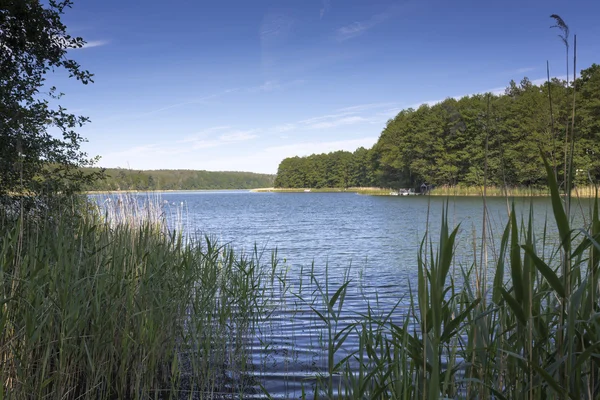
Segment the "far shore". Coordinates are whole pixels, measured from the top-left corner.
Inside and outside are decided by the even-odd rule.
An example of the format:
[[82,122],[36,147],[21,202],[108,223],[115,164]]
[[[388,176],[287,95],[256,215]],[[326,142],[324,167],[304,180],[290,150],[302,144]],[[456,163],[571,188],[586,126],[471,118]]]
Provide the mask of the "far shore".
[[268,188],[259,188],[250,190],[251,192],[266,193],[264,192],[287,193],[345,193],[353,193],[373,195],[388,195],[394,190],[388,188],[366,187],[334,188],[277,188],[272,187]]
[[256,189],[250,189],[245,188],[241,189],[167,189],[129,190],[110,190],[88,191],[84,191],[83,194],[116,194],[139,193],[153,193],[176,192],[182,192],[219,191],[251,191]]
[[[82,192],[89,195],[100,194],[154,193],[183,192],[235,191],[239,190],[260,193],[266,193],[270,192],[277,193],[355,193],[364,195],[385,196],[393,195],[398,189],[371,187],[329,188],[283,188],[267,187],[265,188],[241,189],[179,189],[157,190],[110,190],[88,191]],[[485,189],[485,195],[488,197],[548,197],[550,194],[548,189],[520,187],[506,188],[491,186]],[[425,194],[432,196],[461,197],[465,196],[472,197],[483,196],[484,192],[484,188],[476,186],[449,186],[445,187],[436,187]],[[592,198],[596,196],[596,188],[592,186],[584,186],[573,189],[571,197]]]
[[[271,188],[259,188],[249,190],[253,192],[297,193],[341,193],[346,192],[370,195],[378,195],[383,196],[390,195],[397,192],[397,189],[387,188],[368,187],[332,188]],[[548,197],[550,194],[548,189],[544,188],[512,187],[508,188],[490,186],[484,189],[486,197]],[[447,186],[443,187],[436,187],[425,194],[432,196],[460,197],[464,196],[475,197],[484,195],[484,190],[483,186]],[[596,188],[592,186],[581,186],[573,189],[571,195],[575,198],[579,197],[584,198],[593,198],[596,194]]]

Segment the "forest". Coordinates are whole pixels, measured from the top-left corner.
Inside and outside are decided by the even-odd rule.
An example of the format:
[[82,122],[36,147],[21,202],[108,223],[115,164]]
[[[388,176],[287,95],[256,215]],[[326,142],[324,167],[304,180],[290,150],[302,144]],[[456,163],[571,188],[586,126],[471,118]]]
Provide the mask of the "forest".
[[[244,172],[222,172],[198,170],[140,170],[118,169],[106,169],[104,172],[105,178],[94,182],[86,186],[86,190],[95,191],[126,190],[207,190],[230,189],[247,189],[269,187],[273,186],[274,179],[273,175]],[[85,172],[95,172],[96,168],[85,168]]]
[[542,153],[557,171],[564,171],[566,147],[565,136],[576,106],[573,134],[573,166],[574,182],[582,186],[597,182],[600,177],[600,65],[595,64],[582,71],[574,83],[555,78],[538,86],[525,77],[519,84],[512,80],[502,95],[489,93],[466,96],[458,99],[450,98],[432,106],[424,104],[415,110],[411,108],[402,111],[388,121],[372,149],[359,148],[354,152],[340,151],[324,154],[286,158],[280,163],[275,181],[275,188],[311,188],[373,186],[396,188],[418,188],[422,185],[445,186],[461,185],[470,186],[482,185],[486,163],[488,185],[519,187],[545,187],[546,175],[542,158]]

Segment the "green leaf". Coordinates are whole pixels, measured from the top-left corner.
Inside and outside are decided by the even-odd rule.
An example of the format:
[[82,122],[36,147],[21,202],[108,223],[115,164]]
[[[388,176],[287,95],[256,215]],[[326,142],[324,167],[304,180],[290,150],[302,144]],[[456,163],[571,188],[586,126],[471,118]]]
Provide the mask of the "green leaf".
[[335,354],[338,350],[343,344],[347,338],[348,336],[352,331],[351,329],[354,327],[354,324],[350,324],[336,334],[334,338],[334,342],[336,342],[333,353],[334,352]]
[[534,368],[547,384],[555,391],[559,394],[561,399],[565,399],[569,397],[573,398],[571,394],[566,391],[546,370],[534,363],[529,364]]
[[[578,371],[579,369],[583,364],[585,362],[589,359],[600,346],[600,342],[597,342],[588,348],[578,356],[573,368],[573,371]],[[595,356],[598,357],[598,355]]]
[[519,321],[524,325],[528,322],[522,309],[517,300],[516,300],[503,288],[499,288],[502,296],[512,310]]
[[519,243],[519,236],[516,218],[515,208],[513,203],[510,216],[511,224],[511,233],[510,262],[512,282],[516,300],[520,303],[522,303],[525,297],[524,293],[522,269],[521,257]]
[[342,300],[344,296],[342,294],[343,292],[345,296],[345,290],[349,284],[350,282],[351,281],[347,281],[339,288],[338,289],[332,297],[329,302],[329,306],[331,310],[340,296],[341,294],[342,296]]
[[501,294],[499,289],[503,287],[504,277],[504,269],[506,250],[510,232],[510,227],[511,223],[509,219],[506,225],[501,241],[500,251],[499,253],[495,276],[494,278],[493,303],[498,304],[501,298]]
[[565,247],[565,249],[569,254],[570,241],[566,240],[570,233],[569,222],[563,206],[557,183],[556,178],[552,169],[540,148],[540,152],[546,169],[548,184],[550,189],[552,206],[555,219],[561,240]]
[[565,298],[565,289],[561,281],[554,271],[536,255],[532,247],[530,246],[521,246],[524,250],[532,260],[536,267],[548,282],[561,298]]
[[450,339],[453,334],[455,329],[457,329],[460,324],[476,306],[480,303],[481,299],[478,298],[474,301],[460,314],[449,322],[444,328],[443,335],[442,333],[441,341],[444,342]]

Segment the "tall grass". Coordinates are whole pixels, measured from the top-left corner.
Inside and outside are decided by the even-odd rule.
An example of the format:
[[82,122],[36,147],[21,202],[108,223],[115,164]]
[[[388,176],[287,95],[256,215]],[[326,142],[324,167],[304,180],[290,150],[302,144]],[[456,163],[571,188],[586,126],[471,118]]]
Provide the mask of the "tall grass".
[[[350,349],[351,356],[345,358],[346,368],[342,373],[343,378],[335,392],[328,386],[319,393],[328,398],[427,399],[455,398],[500,399],[594,399],[600,396],[600,335],[598,289],[598,272],[600,257],[600,223],[597,199],[592,209],[589,224],[579,229],[571,229],[551,166],[547,164],[555,226],[559,236],[558,247],[550,250],[550,236],[535,237],[532,211],[520,221],[513,208],[501,239],[500,249],[490,270],[492,274],[489,290],[482,283],[484,270],[476,263],[461,268],[461,286],[449,272],[454,259],[457,229],[450,230],[445,212],[436,248],[424,241],[417,261],[419,286],[409,293],[410,312],[400,321],[392,321],[390,315],[376,316],[368,309],[355,323],[335,330],[329,336],[329,360],[340,348],[340,339],[345,339],[351,329],[360,339],[358,348]],[[329,324],[335,324],[339,312],[331,308],[344,297],[347,281],[328,297]],[[330,379],[320,384],[332,384]],[[565,261],[569,266],[568,272],[564,267]]]
[[525,197],[548,196],[550,191],[546,188],[522,187],[510,187],[482,186],[459,186],[443,186],[434,188],[427,194],[435,196],[482,196],[485,188],[486,196],[497,197]]
[[245,393],[251,383],[247,379],[251,353],[244,340],[252,333],[255,321],[263,311],[261,273],[255,256],[236,256],[230,248],[218,246],[208,238],[186,243],[180,235],[167,231],[157,219],[138,219],[136,224],[126,221],[104,220],[105,215],[85,212],[76,218],[68,208],[59,213],[30,219],[0,215],[0,399],[47,398],[52,399],[167,398],[212,398],[219,394]]

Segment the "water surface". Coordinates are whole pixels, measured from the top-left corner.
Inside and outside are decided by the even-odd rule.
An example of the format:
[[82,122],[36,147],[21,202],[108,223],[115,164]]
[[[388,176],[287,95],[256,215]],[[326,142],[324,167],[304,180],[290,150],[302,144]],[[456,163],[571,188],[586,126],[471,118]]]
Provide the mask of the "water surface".
[[[358,313],[365,313],[367,302],[384,314],[400,303],[393,315],[400,322],[406,313],[410,288],[416,288],[417,256],[422,241],[427,233],[435,246],[444,209],[451,227],[459,226],[454,273],[460,282],[460,267],[468,268],[476,260],[480,261],[481,237],[483,222],[483,200],[477,197],[455,197],[451,198],[416,196],[403,197],[358,195],[353,193],[258,193],[243,191],[197,192],[170,192],[161,194],[161,201],[174,227],[174,219],[180,219],[179,227],[188,235],[196,234],[207,235],[247,253],[258,251],[266,265],[270,262],[272,253],[276,248],[280,267],[286,271],[293,291],[299,292],[300,274],[312,270],[321,285],[327,280],[334,291],[346,279],[352,279],[344,307],[344,322],[352,322]],[[309,306],[288,293],[269,320],[261,329],[261,339],[252,338],[256,375],[273,396],[284,398],[300,396],[302,386],[310,386],[316,373],[325,368],[326,356],[321,338],[323,326]],[[537,241],[540,245],[545,230],[549,243],[556,243],[556,227],[553,221],[551,204],[548,198],[514,198],[517,215],[525,217],[532,210]],[[489,259],[493,258],[507,219],[509,204],[505,198],[489,198],[487,202],[488,214]],[[316,283],[302,277],[303,293],[314,293]],[[581,226],[584,222],[578,212],[573,226]],[[357,346],[357,338],[349,338],[348,347]],[[173,210],[180,210],[183,205],[183,211],[178,218]],[[584,202],[582,208],[589,208],[589,202]]]

